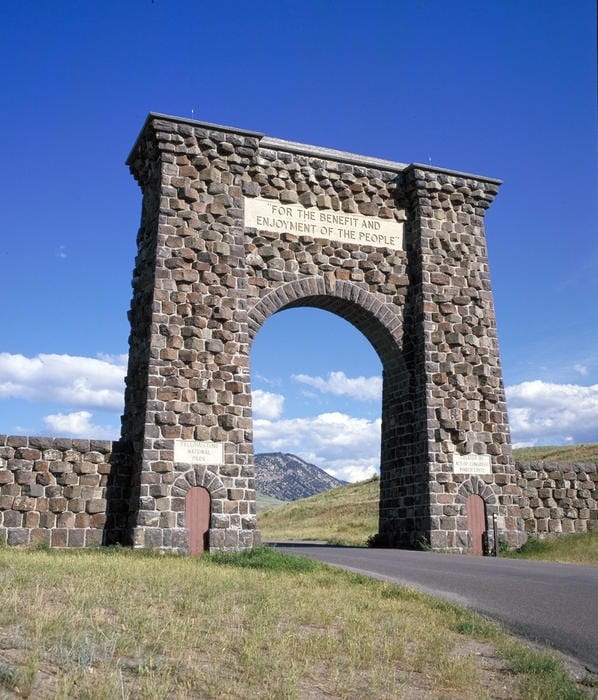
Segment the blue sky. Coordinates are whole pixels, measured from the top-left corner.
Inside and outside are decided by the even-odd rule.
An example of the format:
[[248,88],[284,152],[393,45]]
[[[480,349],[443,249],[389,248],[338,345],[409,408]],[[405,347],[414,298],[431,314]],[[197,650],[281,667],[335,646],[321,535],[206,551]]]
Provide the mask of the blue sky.
[[[260,131],[268,135],[404,162],[420,162],[504,179],[504,185],[487,215],[486,226],[504,374],[514,443],[533,444],[598,441],[598,270],[595,3],[591,0],[408,1],[401,0],[208,3],[191,0],[107,0],[83,3],[4,0],[0,9],[0,72],[2,105],[0,192],[0,261],[2,273],[2,332],[0,336],[0,433],[117,437],[122,406],[122,378],[127,349],[130,284],[142,197],[124,162],[149,110]],[[323,312],[297,308],[270,319],[257,337],[251,356],[256,415],[256,449],[292,451],[345,478],[358,478],[374,470],[378,457],[380,363],[367,341],[345,322]]]

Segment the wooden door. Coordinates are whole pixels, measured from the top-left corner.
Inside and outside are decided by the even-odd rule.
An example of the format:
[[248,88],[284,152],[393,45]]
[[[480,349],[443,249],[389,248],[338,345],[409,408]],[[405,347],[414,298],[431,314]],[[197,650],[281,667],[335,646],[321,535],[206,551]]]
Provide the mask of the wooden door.
[[187,493],[185,500],[185,526],[189,531],[189,554],[193,556],[198,556],[208,549],[209,542],[210,512],[210,495],[207,489],[203,487],[192,487]]
[[484,548],[483,544],[486,531],[486,512],[484,500],[478,495],[469,495],[466,503],[468,523],[468,529],[470,533],[472,545],[471,552],[476,555],[484,555]]

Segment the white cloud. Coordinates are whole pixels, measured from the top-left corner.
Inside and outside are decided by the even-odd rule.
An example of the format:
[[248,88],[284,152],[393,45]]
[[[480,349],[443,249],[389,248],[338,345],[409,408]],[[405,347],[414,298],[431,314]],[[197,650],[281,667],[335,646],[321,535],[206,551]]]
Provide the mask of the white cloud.
[[598,384],[590,386],[548,383],[539,380],[525,382],[506,388],[511,429],[514,443],[557,444],[567,441],[578,443],[598,441]]
[[81,408],[100,408],[107,411],[118,413],[122,412],[124,397],[124,378],[126,371],[127,355],[112,356],[106,355],[97,358],[52,354],[40,354],[31,358],[18,354],[0,353],[0,399],[18,398],[38,402],[53,402]]
[[43,420],[53,435],[78,437],[96,439],[108,439],[113,440],[119,438],[119,430],[111,426],[102,426],[96,425],[91,422],[92,414],[87,411],[80,411],[67,414],[58,413],[46,416]]
[[328,378],[314,377],[305,374],[291,375],[294,380],[315,388],[324,393],[330,393],[336,395],[346,395],[362,401],[373,401],[380,400],[382,389],[382,381],[380,376],[366,377],[361,376],[353,378],[348,377],[341,371],[333,371],[328,374]]
[[256,375],[251,374],[254,380],[258,380],[263,383],[270,386],[281,386],[281,381],[279,377],[271,378],[266,376],[258,373],[254,374]]
[[342,412],[325,413],[312,417],[281,420],[271,420],[255,419],[254,424],[254,436],[256,452],[284,451],[293,453],[327,471],[338,478],[350,481],[366,479],[379,469],[380,434],[381,419],[371,421],[367,419],[351,417]]
[[574,365],[574,368],[576,372],[583,376],[587,376],[589,373],[588,367],[585,365],[579,363]]
[[276,419],[280,417],[282,413],[285,396],[257,389],[252,392],[252,404],[254,415],[260,418],[269,419]]

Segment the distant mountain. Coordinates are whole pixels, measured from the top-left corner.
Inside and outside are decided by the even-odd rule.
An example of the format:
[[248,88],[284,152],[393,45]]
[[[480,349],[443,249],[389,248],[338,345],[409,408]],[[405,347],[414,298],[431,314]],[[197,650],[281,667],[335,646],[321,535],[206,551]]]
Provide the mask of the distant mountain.
[[308,463],[296,456],[291,454],[277,452],[259,454],[255,456],[256,492],[285,501],[292,501],[314,495],[345,484],[346,482],[335,478],[316,466]]

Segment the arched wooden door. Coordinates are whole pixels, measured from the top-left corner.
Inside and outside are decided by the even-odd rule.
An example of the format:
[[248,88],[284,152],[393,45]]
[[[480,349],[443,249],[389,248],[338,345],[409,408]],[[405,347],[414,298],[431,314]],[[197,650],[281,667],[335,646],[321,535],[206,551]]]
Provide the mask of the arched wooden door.
[[198,556],[208,549],[209,545],[209,535],[211,503],[209,491],[203,487],[192,487],[187,493],[185,500],[185,526],[189,532],[189,554],[193,556]]
[[472,545],[471,552],[476,555],[484,555],[484,536],[486,532],[486,510],[484,500],[478,495],[469,495],[466,504],[467,511],[468,529],[470,533]]

